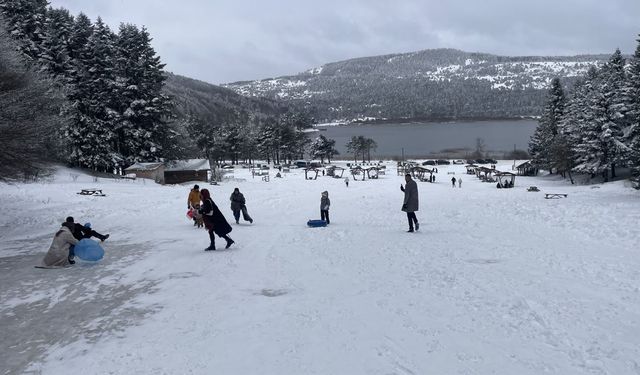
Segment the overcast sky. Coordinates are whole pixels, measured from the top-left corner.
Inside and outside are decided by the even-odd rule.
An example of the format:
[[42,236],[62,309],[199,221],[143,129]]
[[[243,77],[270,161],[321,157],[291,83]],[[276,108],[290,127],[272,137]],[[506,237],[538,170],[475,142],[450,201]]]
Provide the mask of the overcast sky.
[[612,53],[616,47],[629,54],[634,51],[640,28],[640,0],[337,0],[310,1],[302,0],[50,0],[52,6],[68,8],[74,15],[82,11],[94,20],[99,16],[115,30],[121,22],[147,26],[154,40],[153,44],[169,71],[216,84],[294,74],[326,63],[357,57],[406,52],[435,48],[454,48],[472,52],[483,52],[505,55],[568,55],[592,53]]

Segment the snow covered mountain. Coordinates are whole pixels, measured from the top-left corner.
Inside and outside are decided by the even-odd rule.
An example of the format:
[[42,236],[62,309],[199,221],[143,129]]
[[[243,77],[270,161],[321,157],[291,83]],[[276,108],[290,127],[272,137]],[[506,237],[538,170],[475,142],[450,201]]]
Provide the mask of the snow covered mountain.
[[609,57],[605,55],[588,55],[564,57],[509,57],[478,53],[471,53],[450,49],[435,49],[409,53],[359,58],[327,64],[296,75],[253,81],[237,82],[223,85],[240,94],[251,97],[264,97],[279,100],[289,105],[306,108],[320,121],[348,120],[360,118],[397,119],[490,118],[532,116],[539,113],[547,86],[553,77],[560,77],[565,84],[571,85],[591,67],[600,65]]

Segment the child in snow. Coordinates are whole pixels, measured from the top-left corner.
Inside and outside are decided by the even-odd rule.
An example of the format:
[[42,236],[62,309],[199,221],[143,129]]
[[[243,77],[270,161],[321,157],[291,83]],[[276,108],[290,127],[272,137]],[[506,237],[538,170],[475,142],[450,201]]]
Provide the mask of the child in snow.
[[455,188],[456,182],[456,178],[454,177],[453,176],[451,180],[452,184],[452,187]]
[[461,177],[457,179],[459,188],[461,188],[462,183],[462,179]]
[[329,216],[330,200],[328,196],[328,191],[325,191],[321,193],[321,204],[320,208],[321,215],[321,219],[326,221],[328,225],[330,223]]
[[349,185],[349,179],[348,177],[344,177],[346,178],[344,179],[346,187],[350,186]]
[[192,217],[194,221],[194,225],[198,228],[202,228],[204,225],[203,217],[201,213],[199,212],[200,208],[200,204],[199,203],[197,204],[191,208]]

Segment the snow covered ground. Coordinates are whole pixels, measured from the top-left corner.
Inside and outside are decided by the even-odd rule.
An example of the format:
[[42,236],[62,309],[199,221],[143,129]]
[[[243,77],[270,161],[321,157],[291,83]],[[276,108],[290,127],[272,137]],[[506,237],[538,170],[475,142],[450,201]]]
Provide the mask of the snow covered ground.
[[[402,179],[389,162],[389,173],[378,180],[345,182],[324,176],[310,182],[296,169],[281,178],[264,182],[242,168],[220,186],[206,186],[231,223],[228,198],[235,186],[244,193],[255,224],[232,224],[235,245],[227,251],[203,252],[208,243],[206,231],[194,228],[185,216],[189,186],[161,186],[142,180],[117,182],[81,175],[74,181],[69,170],[61,168],[51,182],[0,186],[0,374],[496,374],[640,374],[640,193],[619,182],[596,186],[575,186],[554,177],[518,178],[514,189],[499,189],[464,173],[464,166],[439,167],[436,184],[420,183],[420,232],[407,234],[406,215],[400,211]],[[68,214],[111,236],[104,244],[107,254],[99,264],[79,263],[65,270],[35,270],[59,225]],[[331,200],[331,225],[325,228],[306,228],[306,220],[319,217],[320,193],[328,189]],[[107,197],[89,197],[76,194],[82,188],[101,187]],[[463,178],[462,189],[451,187],[449,171]],[[567,199],[545,200],[545,192],[568,193]],[[529,185],[537,185],[543,192],[526,192]],[[509,171],[511,162],[497,167]]]

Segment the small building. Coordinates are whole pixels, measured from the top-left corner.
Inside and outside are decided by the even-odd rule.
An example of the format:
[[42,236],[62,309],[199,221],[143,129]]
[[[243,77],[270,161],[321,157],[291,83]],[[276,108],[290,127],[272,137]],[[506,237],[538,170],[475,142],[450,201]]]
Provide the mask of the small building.
[[418,166],[417,166],[410,168],[410,172],[413,177],[423,182],[434,182],[434,178],[433,175],[435,171],[435,168],[431,168],[431,169]]
[[474,164],[470,164],[465,166],[466,170],[466,173],[471,175],[475,175],[476,173],[476,168],[478,168],[478,166]]
[[533,165],[530,161],[521,164],[516,167],[519,176],[536,176],[539,172],[538,168]]
[[336,178],[342,178],[345,170],[347,169],[339,166],[331,166],[327,168],[327,175]]
[[130,166],[124,170],[125,174],[135,174],[136,178],[141,178],[152,179],[157,183],[164,184],[164,177],[165,167],[164,163],[160,162],[139,162]]
[[209,161],[206,159],[188,159],[184,160],[180,160],[170,161],[165,163],[164,179],[164,183],[169,184],[177,184],[192,181],[208,181],[209,173],[211,169]]
[[497,185],[495,185],[499,188],[513,188],[515,183],[515,179],[516,175],[510,172],[497,172],[495,175],[497,179]]

